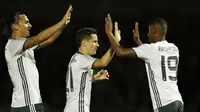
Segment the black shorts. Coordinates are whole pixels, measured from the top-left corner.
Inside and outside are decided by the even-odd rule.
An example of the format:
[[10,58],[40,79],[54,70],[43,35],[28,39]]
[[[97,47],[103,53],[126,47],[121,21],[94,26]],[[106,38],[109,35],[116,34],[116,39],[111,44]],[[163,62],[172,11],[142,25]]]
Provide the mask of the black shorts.
[[175,101],[171,103],[162,107],[158,107],[160,108],[154,110],[154,112],[183,112],[183,104],[179,101]]
[[44,112],[43,105],[41,104],[35,104],[33,105],[22,107],[15,108],[11,107],[11,112]]

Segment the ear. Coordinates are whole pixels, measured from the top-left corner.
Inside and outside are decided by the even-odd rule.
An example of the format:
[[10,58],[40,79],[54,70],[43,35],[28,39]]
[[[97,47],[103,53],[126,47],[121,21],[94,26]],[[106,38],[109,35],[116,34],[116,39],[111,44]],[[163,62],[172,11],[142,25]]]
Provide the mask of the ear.
[[156,33],[158,29],[155,27],[154,27],[152,31],[153,34],[157,34]]
[[13,31],[17,31],[19,28],[18,24],[12,24],[12,29]]
[[88,42],[86,40],[82,40],[81,44],[82,46],[86,46],[86,42]]

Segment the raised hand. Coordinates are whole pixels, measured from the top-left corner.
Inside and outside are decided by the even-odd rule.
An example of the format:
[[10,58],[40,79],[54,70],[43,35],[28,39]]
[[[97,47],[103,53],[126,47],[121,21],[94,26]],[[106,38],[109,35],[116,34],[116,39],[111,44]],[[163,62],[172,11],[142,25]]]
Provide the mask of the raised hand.
[[143,43],[140,41],[139,32],[139,27],[138,29],[139,23],[135,22],[135,30],[133,30],[133,38],[137,45],[141,45]]
[[63,20],[65,23],[66,26],[69,22],[70,24],[71,15],[72,9],[73,11],[72,5],[70,5],[66,13],[63,18]]
[[118,28],[118,24],[119,23],[115,22],[114,33],[114,35],[118,42],[122,41],[121,40],[121,32]]
[[112,20],[110,16],[110,15],[109,13],[105,19],[105,30],[107,34],[112,33],[113,27]]
[[139,36],[139,30],[138,29],[139,23],[135,22],[135,30],[133,30],[133,37],[134,41],[136,41],[140,39]]
[[97,73],[97,74],[93,76],[93,79],[94,81],[99,80],[109,80],[109,75],[107,71],[108,70],[103,70],[102,68],[102,70]]

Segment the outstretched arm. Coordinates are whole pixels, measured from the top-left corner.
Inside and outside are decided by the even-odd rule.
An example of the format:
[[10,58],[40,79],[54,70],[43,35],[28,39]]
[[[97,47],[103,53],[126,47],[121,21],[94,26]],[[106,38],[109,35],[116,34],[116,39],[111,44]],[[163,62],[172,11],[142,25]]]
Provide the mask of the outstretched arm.
[[112,32],[113,28],[112,21],[110,16],[109,13],[105,20],[105,25],[106,33],[108,37],[112,47],[116,52],[117,55],[120,56],[137,57],[136,56],[136,54],[134,50],[130,48],[125,48],[121,47],[119,43],[115,38]]
[[60,35],[61,34],[65,27],[65,25],[62,26],[62,27],[58,29],[55,33],[46,40],[39,44],[38,48],[40,49],[47,46],[52,44]]
[[[114,50],[112,48],[108,48],[110,49],[103,55],[101,59],[96,61],[93,66],[93,68],[101,68],[107,66],[109,62],[110,62],[114,55]],[[115,26],[114,32],[115,30],[114,34],[115,32],[115,38],[119,43],[121,41],[120,30],[118,28],[118,24],[116,21]]]
[[70,5],[66,13],[61,21],[54,25],[44,30],[38,34],[39,35],[34,36],[26,41],[23,47],[24,51],[25,50],[32,47],[36,45],[39,45],[39,48],[41,48],[51,44],[52,42],[56,40],[56,38],[60,35],[64,28],[70,21],[71,14],[72,10],[72,6]]
[[[109,50],[103,55],[101,59],[96,61],[93,66],[93,68],[99,68],[106,67],[113,57],[115,52],[113,49],[114,48],[109,48]],[[117,42],[120,42],[121,40],[120,32],[121,34],[121,32],[118,28],[118,24],[119,23],[115,22],[115,26],[114,31],[115,36],[114,36]]]
[[112,48],[109,48],[107,52],[98,60],[95,61],[92,67],[93,68],[102,68],[107,66],[113,57],[115,52],[114,51]]

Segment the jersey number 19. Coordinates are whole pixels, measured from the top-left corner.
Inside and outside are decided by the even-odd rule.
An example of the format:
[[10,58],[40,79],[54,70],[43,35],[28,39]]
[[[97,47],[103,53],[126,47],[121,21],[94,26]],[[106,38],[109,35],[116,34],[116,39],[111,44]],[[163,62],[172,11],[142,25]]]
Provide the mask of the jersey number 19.
[[[162,77],[163,81],[167,81],[167,76],[169,80],[172,81],[177,81],[177,75],[178,61],[178,57],[176,56],[163,56],[162,54],[161,59],[161,63]],[[169,73],[170,75],[167,74]]]

